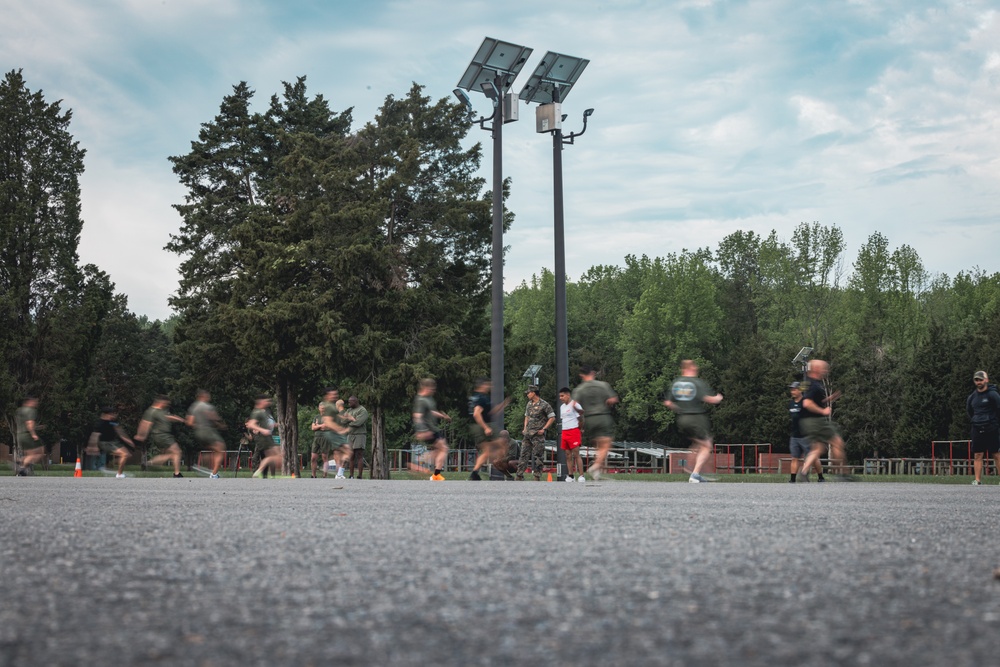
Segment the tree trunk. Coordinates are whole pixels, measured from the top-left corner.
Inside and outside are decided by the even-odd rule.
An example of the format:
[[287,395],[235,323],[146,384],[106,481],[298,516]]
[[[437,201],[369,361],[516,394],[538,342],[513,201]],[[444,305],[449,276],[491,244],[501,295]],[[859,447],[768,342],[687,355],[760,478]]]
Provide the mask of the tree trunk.
[[372,479],[390,479],[389,464],[384,429],[384,413],[381,406],[374,407],[371,425],[372,441],[372,448],[371,475]]
[[283,474],[301,476],[298,452],[298,424],[296,387],[293,379],[280,375],[277,382],[277,411],[276,420],[278,425],[283,453]]

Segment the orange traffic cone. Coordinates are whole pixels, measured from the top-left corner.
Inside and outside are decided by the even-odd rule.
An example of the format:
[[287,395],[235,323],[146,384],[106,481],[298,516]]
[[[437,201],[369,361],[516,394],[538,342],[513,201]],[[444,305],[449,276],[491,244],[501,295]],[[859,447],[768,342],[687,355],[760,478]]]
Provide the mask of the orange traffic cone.
[[78,478],[83,477],[82,472],[81,459],[78,457],[76,461],[74,473],[74,477]]
[[547,476],[547,480],[548,482],[552,482],[553,480],[551,472],[549,472]]

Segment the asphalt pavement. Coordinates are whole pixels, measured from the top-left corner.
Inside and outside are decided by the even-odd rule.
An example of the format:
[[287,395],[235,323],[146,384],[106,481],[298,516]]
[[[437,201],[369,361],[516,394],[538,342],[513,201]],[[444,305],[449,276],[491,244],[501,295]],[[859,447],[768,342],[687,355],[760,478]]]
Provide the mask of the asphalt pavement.
[[326,480],[22,478],[4,477],[0,479],[0,665],[768,665],[986,665],[1000,662],[999,486],[847,483],[778,484],[592,483]]

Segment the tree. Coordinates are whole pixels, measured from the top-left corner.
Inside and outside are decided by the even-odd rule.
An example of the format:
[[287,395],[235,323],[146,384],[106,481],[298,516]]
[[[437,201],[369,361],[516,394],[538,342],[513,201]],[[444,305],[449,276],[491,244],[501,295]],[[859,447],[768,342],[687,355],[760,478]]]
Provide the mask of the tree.
[[[62,111],[59,102],[47,103],[41,92],[30,92],[20,72],[11,70],[0,83],[0,318],[5,330],[0,339],[0,404],[5,415],[12,414],[15,400],[25,392],[39,393],[43,388],[41,378],[46,360],[46,348],[53,340],[43,335],[69,289],[81,279],[77,265],[77,248],[81,229],[79,176],[83,171],[84,151],[69,133],[72,111]],[[42,417],[58,409],[53,404],[42,402]]]

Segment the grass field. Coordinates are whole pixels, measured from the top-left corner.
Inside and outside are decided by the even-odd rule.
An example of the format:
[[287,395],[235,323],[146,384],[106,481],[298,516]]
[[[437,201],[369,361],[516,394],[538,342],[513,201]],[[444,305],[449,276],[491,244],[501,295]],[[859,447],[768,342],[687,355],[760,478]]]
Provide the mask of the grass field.
[[[853,478],[859,482],[871,483],[956,484],[971,484],[973,477],[969,475],[934,476],[930,475],[857,475]],[[627,482],[687,482],[688,474],[628,473],[605,475],[601,480]],[[719,474],[710,476],[719,483],[751,483],[755,484],[788,483],[788,474]],[[172,478],[172,469],[168,467],[150,467],[144,472],[137,466],[128,466],[125,472],[128,477],[141,478]],[[75,465],[69,464],[54,464],[47,471],[36,465],[34,476],[73,477]],[[403,471],[392,472],[392,479],[403,480],[424,480],[426,475]],[[445,472],[446,480],[459,481],[468,479],[468,472]],[[107,472],[84,470],[83,477],[107,477]],[[0,476],[14,476],[14,471],[9,462],[0,471]],[[207,476],[197,471],[184,469],[185,477],[197,478]],[[984,475],[984,485],[1000,484],[1000,478]],[[238,477],[250,478],[250,470],[241,469]],[[233,478],[232,469],[222,471],[222,478]],[[536,483],[529,477],[525,483]],[[308,478],[309,472],[304,470],[304,476]],[[333,481],[332,473],[327,479]],[[810,478],[815,484],[815,477]]]

